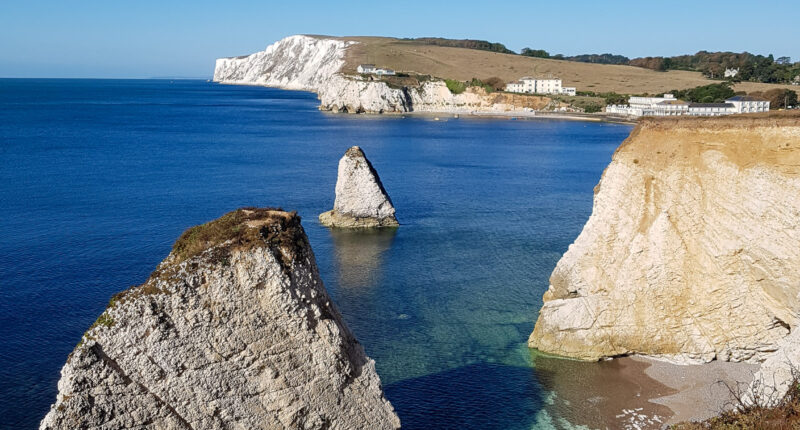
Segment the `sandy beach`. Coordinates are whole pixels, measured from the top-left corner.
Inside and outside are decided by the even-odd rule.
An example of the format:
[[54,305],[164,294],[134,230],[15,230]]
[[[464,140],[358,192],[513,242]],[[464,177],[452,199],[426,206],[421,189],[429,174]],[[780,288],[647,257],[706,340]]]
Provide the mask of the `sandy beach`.
[[731,398],[728,386],[734,387],[738,384],[743,385],[749,384],[753,379],[753,375],[759,369],[759,364],[714,361],[709,363],[696,365],[678,365],[642,357],[632,357],[630,360],[648,364],[644,371],[647,376],[676,391],[672,394],[650,398],[650,402],[668,407],[674,414],[666,423],[671,424],[683,421],[694,421],[707,419],[716,415],[731,406]]
[[573,424],[581,425],[594,429],[661,429],[668,425],[683,421],[702,420],[716,415],[730,404],[729,391],[724,384],[749,383],[759,365],[746,363],[715,362],[695,365],[679,365],[642,357],[626,357],[600,362],[585,362],[542,356],[534,356],[539,381],[545,389],[555,392],[557,400],[552,407],[557,414],[570,416],[574,419]]
[[467,118],[471,117],[490,118],[523,119],[551,119],[577,121],[600,122],[607,122],[629,124],[636,124],[636,119],[602,113],[559,112],[527,111],[485,111],[465,110],[451,109],[453,110],[434,112],[410,112],[384,113],[384,115],[421,116],[439,118],[442,120],[448,120],[454,118]]

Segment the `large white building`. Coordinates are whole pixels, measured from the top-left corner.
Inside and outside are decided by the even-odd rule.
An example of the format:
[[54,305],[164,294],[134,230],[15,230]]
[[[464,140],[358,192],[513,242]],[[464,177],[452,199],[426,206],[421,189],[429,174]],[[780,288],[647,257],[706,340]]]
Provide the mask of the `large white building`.
[[763,112],[769,111],[769,101],[750,96],[736,96],[726,100],[725,103],[689,103],[677,99],[671,94],[664,94],[664,97],[629,97],[629,105],[611,105],[606,107],[606,112],[635,117],[644,116],[672,116],[681,115],[704,116],[717,116],[742,113]]
[[554,78],[539,79],[530,77],[524,77],[517,81],[506,84],[506,91],[518,93],[545,94],[557,94],[570,95],[574,96],[576,93],[576,87],[562,87],[562,80]]

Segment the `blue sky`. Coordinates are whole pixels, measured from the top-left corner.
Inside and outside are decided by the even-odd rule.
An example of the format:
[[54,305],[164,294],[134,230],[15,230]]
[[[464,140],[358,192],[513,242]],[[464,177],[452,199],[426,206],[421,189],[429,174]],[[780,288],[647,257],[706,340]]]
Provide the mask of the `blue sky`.
[[380,35],[402,37],[433,36],[484,39],[503,43],[515,51],[527,46],[567,55],[609,52],[633,57],[651,55],[675,55],[705,50],[746,51],[800,59],[800,4],[795,1],[557,1],[426,1],[376,0],[360,2],[330,1],[149,1],[72,1],[2,0],[0,7],[0,77],[123,77],[142,78],[160,76],[211,77],[215,58],[252,53],[285,36],[302,33],[340,35]]

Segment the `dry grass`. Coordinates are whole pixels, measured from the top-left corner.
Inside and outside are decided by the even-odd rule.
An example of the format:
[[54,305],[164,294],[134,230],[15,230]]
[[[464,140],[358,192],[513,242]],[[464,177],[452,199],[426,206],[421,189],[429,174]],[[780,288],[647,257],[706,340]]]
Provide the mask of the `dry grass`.
[[173,253],[176,258],[175,264],[186,260],[214,246],[231,240],[233,245],[240,246],[276,237],[293,226],[291,220],[298,218],[297,222],[299,226],[299,217],[294,213],[287,213],[280,209],[270,208],[244,208],[228,213],[213,221],[187,229],[173,245]]
[[[778,396],[774,389],[762,385],[756,384],[751,392],[746,386],[728,386],[731,396],[731,409],[723,412],[719,416],[700,422],[679,423],[671,428],[674,430],[793,430],[800,429],[800,382],[795,372],[795,377],[790,386],[789,390],[782,396]],[[751,393],[746,397],[745,393]]]
[[[392,38],[374,37],[343,37],[339,39],[361,42],[348,50],[343,72],[354,73],[358,64],[371,63],[399,71],[466,81],[474,78],[483,79],[496,76],[508,82],[527,75],[540,76],[550,74],[562,78],[564,86],[575,86],[579,91],[612,92],[623,94],[661,93],[675,89],[685,89],[720,82],[704,78],[700,72],[678,71],[659,72],[632,66],[595,64],[536,58],[469,49],[427,45]],[[736,84],[736,91],[762,91],[775,88],[786,88],[786,85],[748,83]]]

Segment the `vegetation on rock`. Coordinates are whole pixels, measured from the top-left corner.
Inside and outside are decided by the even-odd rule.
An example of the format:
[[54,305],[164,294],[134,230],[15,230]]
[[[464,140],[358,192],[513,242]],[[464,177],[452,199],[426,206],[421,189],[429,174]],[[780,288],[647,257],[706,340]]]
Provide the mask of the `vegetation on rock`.
[[[278,208],[243,208],[228,213],[213,221],[190,228],[183,233],[173,246],[173,253],[177,259],[176,263],[190,258],[201,253],[213,246],[229,241],[239,246],[258,241],[277,242],[284,242],[288,245],[295,245],[291,237],[294,229],[300,225],[300,219],[295,212],[288,213]],[[256,226],[260,228],[247,228]]]

